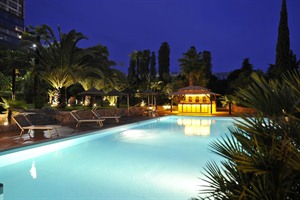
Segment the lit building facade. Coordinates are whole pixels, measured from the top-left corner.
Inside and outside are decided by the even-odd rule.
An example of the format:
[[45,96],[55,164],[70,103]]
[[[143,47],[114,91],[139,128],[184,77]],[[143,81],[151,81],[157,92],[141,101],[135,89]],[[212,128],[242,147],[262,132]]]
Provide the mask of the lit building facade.
[[171,95],[173,99],[175,97],[178,98],[178,113],[215,113],[216,111],[216,93],[212,92],[206,88],[198,86],[189,86],[187,87],[178,89],[178,91],[174,92]]
[[9,45],[18,45],[22,37],[22,33],[24,30],[24,1],[26,0],[0,0],[0,44]]

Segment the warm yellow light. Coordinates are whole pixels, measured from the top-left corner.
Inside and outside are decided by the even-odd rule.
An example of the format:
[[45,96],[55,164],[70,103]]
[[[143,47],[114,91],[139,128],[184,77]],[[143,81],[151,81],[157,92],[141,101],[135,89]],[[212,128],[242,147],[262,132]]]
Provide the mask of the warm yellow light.
[[184,129],[185,135],[190,136],[209,136],[210,134],[210,130],[211,120],[209,119],[196,119],[186,118],[180,119],[180,117],[177,121],[177,124],[185,127]]
[[190,136],[209,136],[210,134],[210,126],[185,126],[185,130],[184,128],[185,135]]
[[171,108],[171,106],[169,105],[163,105],[163,109],[166,110],[170,110]]

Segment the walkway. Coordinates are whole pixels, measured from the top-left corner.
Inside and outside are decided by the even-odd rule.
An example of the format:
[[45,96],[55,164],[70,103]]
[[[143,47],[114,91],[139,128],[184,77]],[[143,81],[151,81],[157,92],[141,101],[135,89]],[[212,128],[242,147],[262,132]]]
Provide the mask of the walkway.
[[[36,132],[34,138],[30,138],[27,134],[23,134],[22,138],[19,137],[20,130],[14,131],[4,132],[0,132],[0,152],[20,147],[22,147],[38,143],[45,142],[52,140],[56,140],[61,138],[68,137],[80,134],[84,134],[92,131],[103,130],[109,128],[118,126],[146,120],[150,118],[146,116],[142,116],[122,116],[119,123],[112,119],[105,120],[104,126],[100,128],[99,125],[91,123],[84,123],[76,129],[76,123],[69,124],[64,126],[58,130],[60,136],[55,138],[45,138],[43,132]],[[193,113],[181,114],[184,116],[236,116],[234,115],[228,115],[228,112],[219,112],[213,115],[209,114],[201,114]],[[176,115],[179,113],[160,113],[160,115]]]
[[52,138],[46,138],[43,133],[44,132],[39,131],[35,131],[35,138],[30,138],[27,133],[23,134],[22,138],[19,137],[20,131],[21,130],[4,132],[0,132],[0,152],[3,151],[15,148],[22,147],[29,145],[38,143],[45,142],[52,140],[68,137],[93,131],[102,130],[109,128],[136,122],[149,119],[148,117],[136,116],[122,116],[119,123],[112,119],[105,120],[104,126],[100,128],[99,125],[91,123],[85,123],[81,124],[79,128],[75,128],[76,123],[72,123],[64,126],[58,130],[60,136]]

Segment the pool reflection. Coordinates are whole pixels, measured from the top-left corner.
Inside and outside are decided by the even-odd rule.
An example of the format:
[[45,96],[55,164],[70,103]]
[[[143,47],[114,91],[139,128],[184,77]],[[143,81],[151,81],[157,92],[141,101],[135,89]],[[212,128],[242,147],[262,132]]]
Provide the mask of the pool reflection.
[[184,126],[184,134],[187,136],[210,136],[210,127],[214,120],[208,119],[200,119],[184,118],[180,118],[177,120],[177,124],[181,126]]
[[33,161],[31,167],[30,171],[29,171],[33,179],[37,179],[37,172],[35,164],[35,161]]

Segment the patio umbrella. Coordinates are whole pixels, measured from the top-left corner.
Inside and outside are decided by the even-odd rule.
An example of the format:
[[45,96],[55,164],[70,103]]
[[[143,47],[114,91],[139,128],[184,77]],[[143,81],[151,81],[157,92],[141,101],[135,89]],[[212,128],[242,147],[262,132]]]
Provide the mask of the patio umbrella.
[[78,94],[78,95],[89,96],[93,96],[93,103],[95,99],[95,96],[100,96],[104,95],[104,92],[95,88],[96,87],[93,87],[85,91]]
[[105,94],[107,96],[117,96],[118,97],[124,94],[124,93],[117,91],[119,90],[114,89]]
[[85,91],[78,94],[78,95],[82,95],[86,96],[87,95],[96,96],[100,96],[104,94],[104,92],[93,87]]
[[130,94],[134,94],[137,93],[133,90],[129,88],[127,88],[121,91],[124,95],[125,93],[127,97],[127,113],[129,116],[129,110],[130,106],[129,103],[130,97],[129,99],[130,95]]
[[[150,103],[150,97],[152,97],[151,100],[152,106],[154,102],[154,99],[153,99],[158,93],[154,91],[151,90],[147,90],[140,93],[142,95],[146,95],[148,98],[148,106]],[[155,101],[155,105],[156,107],[156,103]]]
[[108,96],[119,96],[123,94],[123,93],[118,91],[114,89],[105,94]]

